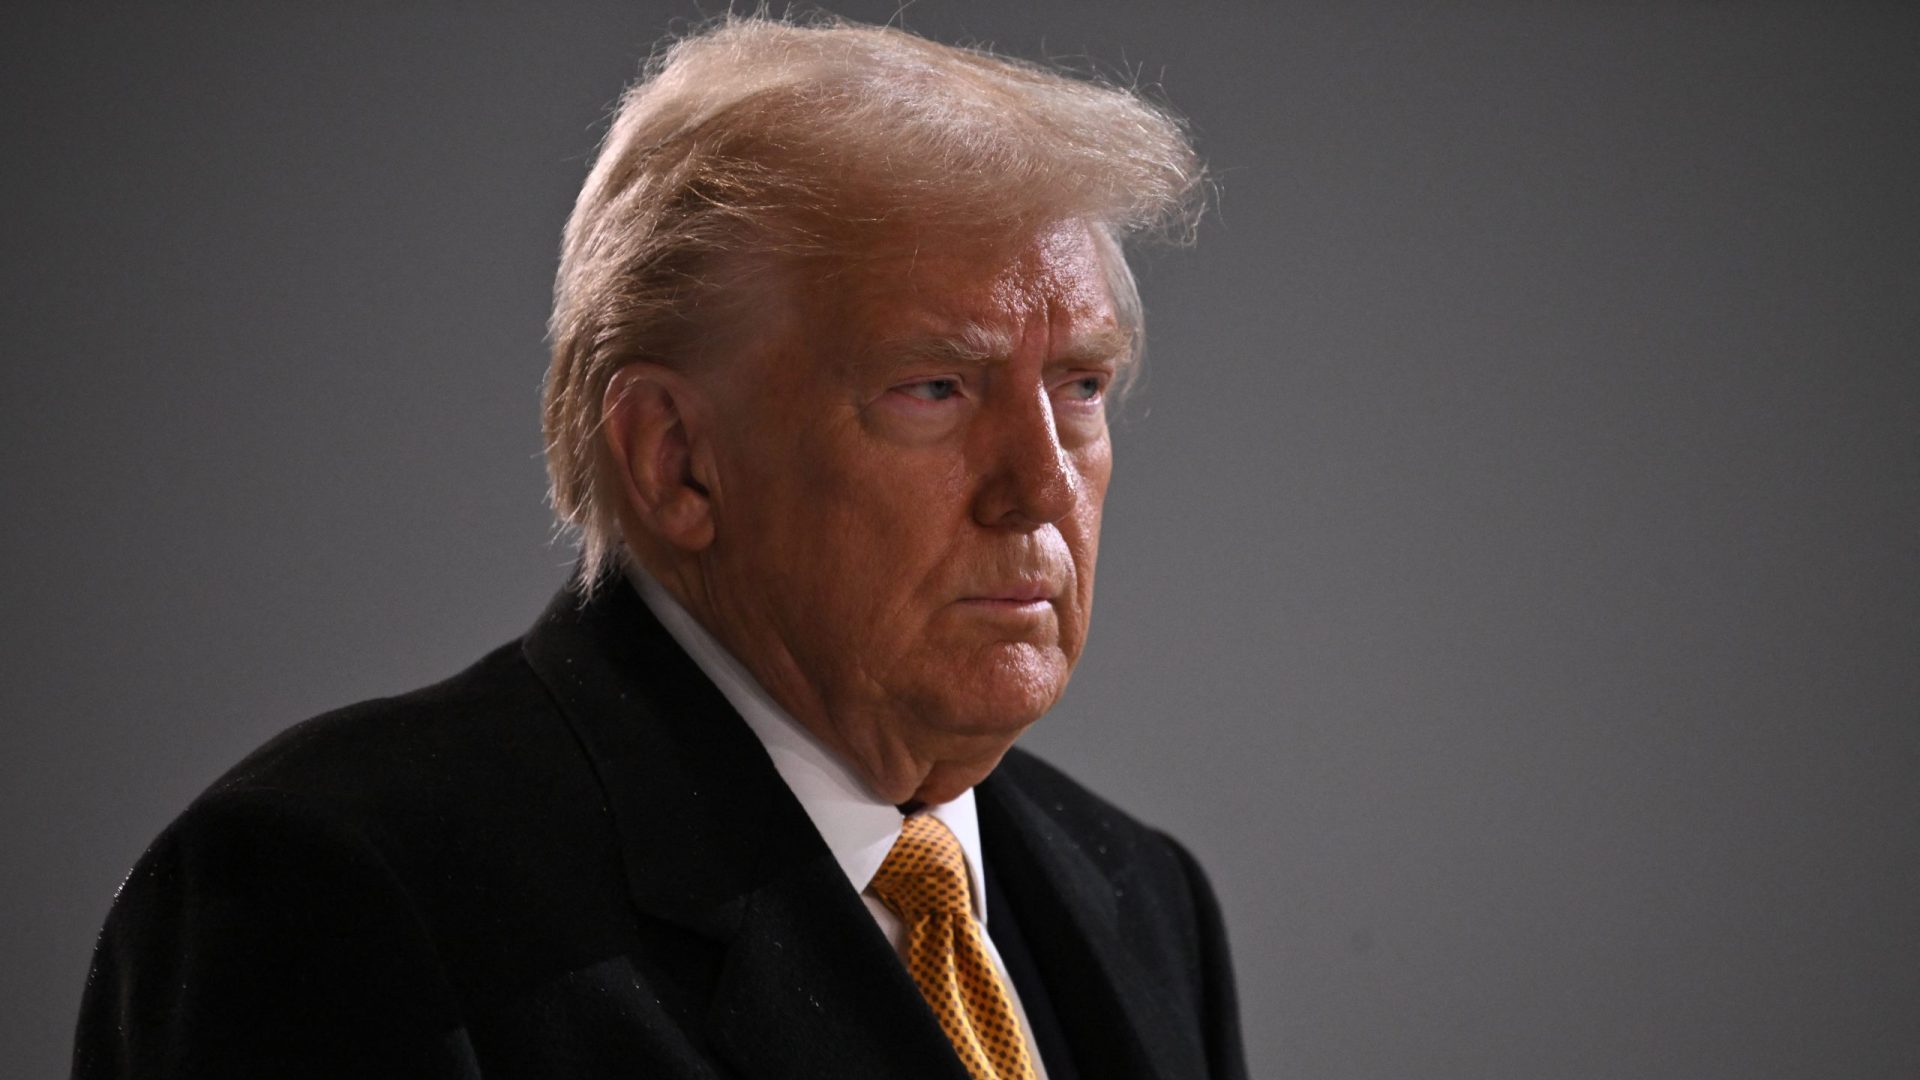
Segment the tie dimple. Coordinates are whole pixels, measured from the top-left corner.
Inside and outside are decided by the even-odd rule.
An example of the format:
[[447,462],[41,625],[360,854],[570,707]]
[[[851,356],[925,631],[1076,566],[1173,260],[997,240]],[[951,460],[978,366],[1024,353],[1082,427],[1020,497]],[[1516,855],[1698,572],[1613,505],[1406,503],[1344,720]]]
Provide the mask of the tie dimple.
[[869,887],[902,917],[908,928],[907,967],[973,1080],[1033,1080],[1035,1074],[1009,994],[985,949],[980,927],[972,915],[971,888],[962,847],[943,823],[929,815],[915,815],[904,820],[902,833]]

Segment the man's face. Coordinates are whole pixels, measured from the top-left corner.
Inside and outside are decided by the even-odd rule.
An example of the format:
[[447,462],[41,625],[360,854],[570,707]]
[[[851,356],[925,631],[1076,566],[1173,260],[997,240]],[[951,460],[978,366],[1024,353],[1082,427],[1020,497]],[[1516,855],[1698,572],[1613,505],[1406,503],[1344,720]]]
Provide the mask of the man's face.
[[703,558],[708,599],[725,641],[795,716],[855,757],[890,753],[889,740],[928,756],[965,745],[1004,744],[1056,702],[1081,651],[1088,628],[1101,509],[1112,463],[1103,396],[1128,355],[1098,252],[1085,226],[1054,226],[1012,244],[890,249],[844,273],[792,284],[771,346],[730,364],[714,383],[715,537]]

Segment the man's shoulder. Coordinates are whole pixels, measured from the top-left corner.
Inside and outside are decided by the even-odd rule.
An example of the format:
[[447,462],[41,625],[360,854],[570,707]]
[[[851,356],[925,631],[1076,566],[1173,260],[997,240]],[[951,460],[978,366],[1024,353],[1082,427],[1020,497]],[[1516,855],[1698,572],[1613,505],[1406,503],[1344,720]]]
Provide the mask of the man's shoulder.
[[[603,954],[631,947],[625,880],[601,785],[564,716],[514,642],[496,649],[460,673],[416,691],[333,709],[282,732],[229,770],[160,833],[118,889],[95,953],[76,1056],[76,1075],[109,1072],[130,1035],[173,1041],[185,1032],[205,1045],[149,1053],[197,1053],[218,1060],[328,1063],[329,1075],[394,1075],[395,1068],[361,1068],[357,1054],[392,1053],[416,1062],[461,1049],[440,1044],[469,1008],[490,1007],[551,976],[554,959]],[[191,983],[197,991],[184,1003],[168,987]]]
[[148,860],[183,847],[222,847],[233,858],[267,845],[314,845],[358,851],[390,868],[406,888],[433,891],[444,881],[512,876],[516,866],[539,865],[558,875],[592,851],[606,851],[611,845],[600,782],[563,714],[514,641],[498,647],[464,670],[444,680],[406,693],[359,702],[301,721],[264,743],[208,787],[155,841]]
[[361,701],[328,711],[291,726],[257,748],[213,783],[203,798],[261,792],[345,805],[393,800],[416,802],[452,795],[527,769],[530,760],[576,751],[550,695],[526,663],[518,640],[499,646],[457,674],[409,692]]
[[259,904],[263,890],[281,889],[272,906],[329,905],[360,895],[373,907],[415,909],[454,958],[486,952],[459,942],[480,941],[505,919],[531,940],[560,912],[600,918],[621,898],[617,845],[607,813],[604,788],[565,718],[523,656],[518,641],[499,647],[451,678],[407,693],[359,702],[297,723],[250,754],[204,791],[154,840],[129,877],[115,908],[164,911],[183,901]]

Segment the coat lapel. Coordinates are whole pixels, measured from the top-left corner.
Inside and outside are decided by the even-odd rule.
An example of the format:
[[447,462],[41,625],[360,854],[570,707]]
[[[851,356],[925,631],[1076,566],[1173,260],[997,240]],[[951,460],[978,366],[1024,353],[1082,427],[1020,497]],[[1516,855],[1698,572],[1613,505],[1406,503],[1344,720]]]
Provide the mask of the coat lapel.
[[1135,956],[1121,924],[1116,880],[1011,778],[1006,764],[976,789],[984,845],[1001,876],[1000,886],[1014,905],[1083,1074],[1116,1080],[1167,1080],[1207,1075],[1206,1056],[1187,1025],[1170,1013],[1155,990],[1161,984]]
[[748,901],[715,995],[710,1020],[716,1040],[731,1061],[745,1073],[757,1077],[904,1077],[964,1080],[967,1075],[908,974],[835,863],[815,835],[819,858],[771,858]]
[[629,891],[637,910],[723,944],[725,952],[708,1015],[708,1038],[737,1069],[753,1078],[908,1076],[964,1080],[965,1073],[909,977],[750,729],[623,580],[615,576],[587,605],[564,589],[523,641],[523,653],[560,705],[598,776],[622,846]]

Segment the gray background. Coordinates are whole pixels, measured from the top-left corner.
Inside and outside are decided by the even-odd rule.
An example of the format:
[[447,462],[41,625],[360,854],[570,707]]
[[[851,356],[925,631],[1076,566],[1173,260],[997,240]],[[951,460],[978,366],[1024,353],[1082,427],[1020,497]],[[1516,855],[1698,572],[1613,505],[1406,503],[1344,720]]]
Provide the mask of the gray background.
[[[1144,260],[1153,370],[1121,429],[1093,643],[1067,699],[1028,743],[1197,849],[1225,898],[1256,1074],[1277,1077],[1904,1077],[1920,1076],[1920,231],[1920,18],[1897,6],[984,4],[925,0],[906,13],[913,29],[1136,71],[1190,116],[1222,191],[1197,247]],[[434,680],[523,629],[564,575],[569,553],[549,543],[536,413],[545,309],[560,229],[610,102],[683,3],[638,4],[80,8],[0,14],[0,146],[4,146],[4,627],[0,1058],[24,1077],[61,1071],[92,938],[120,877],[159,828],[224,767],[281,727],[329,706]],[[860,2],[839,11],[885,20],[892,5]]]

